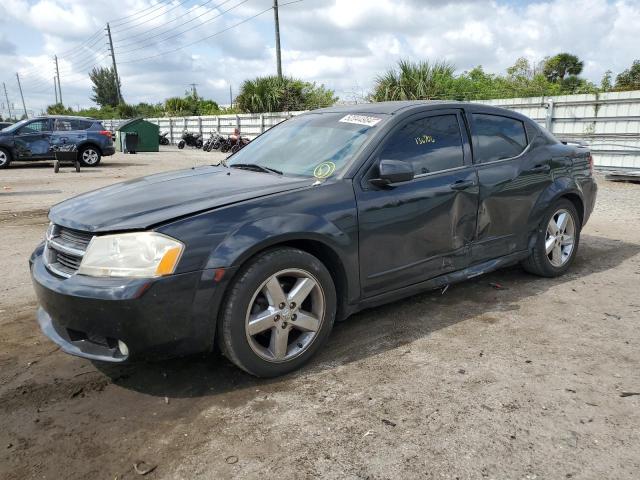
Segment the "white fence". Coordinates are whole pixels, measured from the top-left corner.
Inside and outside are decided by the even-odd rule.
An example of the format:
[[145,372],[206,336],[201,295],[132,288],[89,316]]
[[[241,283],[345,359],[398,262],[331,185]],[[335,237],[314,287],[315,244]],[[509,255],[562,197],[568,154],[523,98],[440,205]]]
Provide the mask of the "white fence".
[[[526,115],[547,128],[559,138],[581,141],[590,146],[593,154],[596,166],[604,168],[640,169],[640,91],[628,91],[597,94],[503,99],[481,101],[477,102],[511,109]],[[276,113],[228,115],[217,116],[149,118],[148,120],[159,125],[161,132],[169,132],[170,143],[177,143],[184,129],[201,133],[206,137],[212,129],[216,129],[223,135],[231,134],[238,127],[243,135],[252,138],[280,122],[303,112],[282,112]],[[105,120],[105,127],[114,130],[123,120]]]
[[[209,116],[171,117],[147,118],[145,119],[160,126],[160,132],[168,132],[167,136],[173,145],[179,141],[184,130],[195,133],[201,133],[206,138],[213,129],[217,129],[220,134],[224,136],[232,134],[235,128],[239,129],[244,136],[252,139],[282,121],[305,112],[277,112],[279,113],[247,114]],[[103,124],[107,129],[116,130],[119,125],[128,120],[103,120]]]
[[623,169],[640,169],[640,91],[592,94],[491,100],[477,102],[515,110],[526,115],[547,128],[558,138],[580,141],[590,146],[596,167]]

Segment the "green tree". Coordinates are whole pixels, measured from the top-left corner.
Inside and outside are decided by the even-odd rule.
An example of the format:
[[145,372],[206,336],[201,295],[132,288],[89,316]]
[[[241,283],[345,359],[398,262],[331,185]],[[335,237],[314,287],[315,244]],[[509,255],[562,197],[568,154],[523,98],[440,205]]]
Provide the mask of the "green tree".
[[[115,108],[119,103],[118,95],[116,85],[116,76],[114,70],[111,68],[99,67],[94,67],[88,75],[93,83],[92,89],[94,94],[90,99],[102,107],[110,106]],[[118,81],[118,86],[120,86],[119,78]]]
[[582,72],[584,64],[577,56],[569,53],[560,53],[546,60],[543,69],[543,73],[550,82],[562,82],[568,75],[577,76]]
[[620,91],[635,90],[640,89],[640,60],[634,60],[634,61],[631,67],[625,70],[616,77],[615,90]]
[[57,103],[55,104],[49,105],[46,110],[48,115],[73,115],[75,112],[70,108],[65,107],[62,103]]
[[415,100],[439,98],[444,95],[450,94],[455,91],[454,66],[444,61],[431,62],[427,61],[412,62],[407,60],[400,60],[396,68],[392,68],[376,78],[371,98],[375,101],[406,100]]
[[607,92],[611,91],[613,87],[612,80],[612,72],[611,70],[607,70],[604,74],[601,80],[600,86],[600,90],[603,92]]
[[240,93],[235,99],[237,106],[240,111],[253,113],[304,110],[330,106],[337,101],[333,91],[322,86],[289,77],[266,76],[248,80],[242,83]]

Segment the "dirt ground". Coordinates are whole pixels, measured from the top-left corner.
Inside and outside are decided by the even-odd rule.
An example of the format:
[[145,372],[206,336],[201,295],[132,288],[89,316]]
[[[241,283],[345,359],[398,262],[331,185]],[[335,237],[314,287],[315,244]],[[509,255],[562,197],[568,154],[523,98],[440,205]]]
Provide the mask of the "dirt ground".
[[0,287],[0,479],[141,479],[140,471],[155,467],[145,478],[158,479],[290,478],[379,479],[640,479],[640,395],[640,370],[640,185],[610,183],[599,177],[600,192],[596,211],[585,229],[576,263],[566,276],[552,280],[533,277],[514,267],[450,287],[445,293],[431,292],[359,314],[336,327],[324,351],[300,372],[266,382],[247,376],[218,355],[121,367],[105,366],[63,354],[39,332],[35,318],[36,304],[27,267],[28,256],[44,234],[48,206],[73,194],[144,174],[218,161],[216,154],[168,149],[160,153],[110,157],[98,168],[54,174],[51,166],[15,166],[0,173],[0,252],[5,272]]

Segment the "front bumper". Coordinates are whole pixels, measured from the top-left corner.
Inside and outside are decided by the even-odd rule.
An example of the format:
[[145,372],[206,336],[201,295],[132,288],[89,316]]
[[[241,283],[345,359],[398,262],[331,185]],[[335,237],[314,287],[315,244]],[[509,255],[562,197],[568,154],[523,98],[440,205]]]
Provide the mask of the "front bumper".
[[[48,271],[43,262],[42,247],[38,247],[30,259],[32,280],[39,302],[38,321],[44,334],[60,346],[65,352],[94,360],[121,362],[137,359],[179,356],[207,351],[213,347],[218,308],[221,302],[227,279],[231,277],[227,270],[219,283],[215,279],[215,270],[205,270],[168,276],[157,279],[131,279],[97,278],[75,275],[69,278],[61,278]],[[118,341],[124,342],[127,347],[124,354],[118,346]]]

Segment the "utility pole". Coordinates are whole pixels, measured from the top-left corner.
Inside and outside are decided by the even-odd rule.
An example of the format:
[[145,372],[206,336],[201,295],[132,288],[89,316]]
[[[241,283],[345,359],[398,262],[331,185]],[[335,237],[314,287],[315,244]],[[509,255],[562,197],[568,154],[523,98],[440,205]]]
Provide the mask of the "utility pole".
[[191,86],[192,94],[192,95],[194,99],[197,98],[197,93],[196,86],[199,84],[194,83],[190,83],[192,84],[188,84]]
[[54,55],[56,74],[58,85],[59,97],[58,95],[59,103],[62,104],[63,103],[61,90],[60,77],[58,63],[57,55]]
[[21,97],[25,118],[28,118],[28,115],[25,103],[22,89],[20,81],[19,75],[16,71],[16,76],[19,89]]
[[278,0],[274,0],[273,5],[274,14],[275,30],[276,51],[277,71],[278,78],[282,78],[281,51],[280,40],[279,18],[278,9]]
[[232,87],[231,82],[229,86],[230,102],[230,108],[233,108],[233,102]]
[[6,85],[3,81],[3,86],[7,103],[7,107],[9,112],[9,118],[12,119],[13,117],[13,115],[11,111],[11,106],[9,100],[9,98],[7,92]]
[[56,76],[54,76],[53,79],[54,88],[55,98],[55,104],[58,104],[58,93],[56,80]]
[[122,97],[120,89],[120,83],[117,68],[112,38],[109,23],[107,23],[106,28],[109,42],[109,46],[112,59],[113,66],[113,70],[115,75],[115,79],[118,102],[122,104]]

